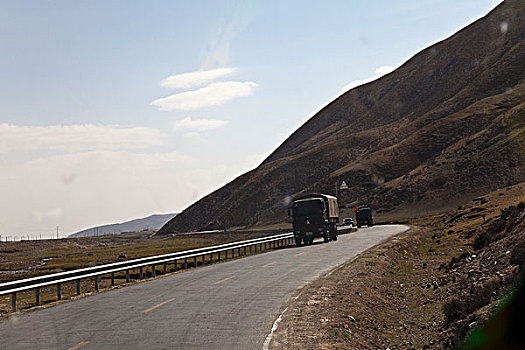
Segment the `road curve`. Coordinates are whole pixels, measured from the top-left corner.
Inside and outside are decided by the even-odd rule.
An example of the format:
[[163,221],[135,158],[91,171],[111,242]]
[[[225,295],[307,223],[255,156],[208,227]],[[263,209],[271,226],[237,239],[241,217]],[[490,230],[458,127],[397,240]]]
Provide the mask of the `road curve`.
[[1,347],[7,349],[200,349],[208,348],[223,349],[260,349],[280,307],[302,286],[367,249],[408,228],[401,225],[386,225],[360,229],[356,232],[340,236],[338,241],[325,244],[320,240],[312,245],[279,250],[224,263],[217,264],[98,294],[45,309],[10,317],[0,322]]

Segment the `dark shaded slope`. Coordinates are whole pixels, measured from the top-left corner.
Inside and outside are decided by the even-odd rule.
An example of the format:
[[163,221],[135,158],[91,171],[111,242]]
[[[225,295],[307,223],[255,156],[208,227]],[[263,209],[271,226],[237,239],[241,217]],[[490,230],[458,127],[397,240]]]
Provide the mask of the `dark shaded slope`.
[[[240,177],[191,206],[161,229],[161,233],[272,222],[284,219],[287,198],[306,191],[334,192],[335,183],[344,180],[352,188],[341,195],[343,205],[368,204],[391,217],[402,215],[416,215],[421,212],[447,208],[489,190],[523,181],[525,157],[519,145],[523,146],[523,113],[525,65],[524,32],[524,2],[507,0],[486,16],[447,39],[422,51],[389,75],[345,93],[319,112],[293,134],[256,169]],[[500,127],[509,122],[513,127]]]

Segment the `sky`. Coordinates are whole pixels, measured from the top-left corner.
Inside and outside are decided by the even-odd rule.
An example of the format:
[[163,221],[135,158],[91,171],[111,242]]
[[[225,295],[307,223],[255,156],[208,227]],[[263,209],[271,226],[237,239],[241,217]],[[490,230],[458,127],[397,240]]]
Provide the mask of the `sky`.
[[256,167],[295,130],[341,93],[387,74],[421,50],[449,36],[492,10],[501,1],[483,0],[263,1],[183,1],[93,1],[56,0],[20,1],[0,0],[0,236],[56,236],[58,226],[60,237],[93,226],[125,221],[154,214],[178,212],[242,174]]

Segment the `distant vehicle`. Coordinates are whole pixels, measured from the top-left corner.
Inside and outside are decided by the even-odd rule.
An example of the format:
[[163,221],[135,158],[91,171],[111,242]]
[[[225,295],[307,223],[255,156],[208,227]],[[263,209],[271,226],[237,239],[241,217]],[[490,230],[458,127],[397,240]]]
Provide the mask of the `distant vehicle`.
[[346,226],[355,226],[354,221],[352,218],[344,218],[343,221],[343,225]]
[[337,198],[329,195],[321,194],[307,194],[294,200],[291,210],[293,218],[293,229],[296,245],[299,246],[303,243],[307,245],[311,244],[315,238],[323,237],[325,243],[331,240],[337,240],[337,231],[336,224],[339,219],[339,212]]
[[373,226],[373,219],[372,210],[367,207],[363,207],[356,210],[355,214],[357,226],[359,228],[363,225],[365,224],[369,226]]

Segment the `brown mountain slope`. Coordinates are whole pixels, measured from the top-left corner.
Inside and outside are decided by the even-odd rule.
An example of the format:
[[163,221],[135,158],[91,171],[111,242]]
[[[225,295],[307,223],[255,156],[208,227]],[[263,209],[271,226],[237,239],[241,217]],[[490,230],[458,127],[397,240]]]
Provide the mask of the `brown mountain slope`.
[[243,175],[192,205],[161,229],[160,234],[207,228],[219,228],[275,222],[285,219],[288,198],[308,191],[334,193],[336,184],[344,180],[351,188],[340,194],[342,205],[371,204],[380,216],[392,218],[446,209],[493,189],[525,181],[525,106],[525,2],[514,0],[507,0],[486,16],[463,29],[451,37],[420,52],[396,70],[383,78],[351,90],[335,100],[314,116],[292,135],[256,169]]

